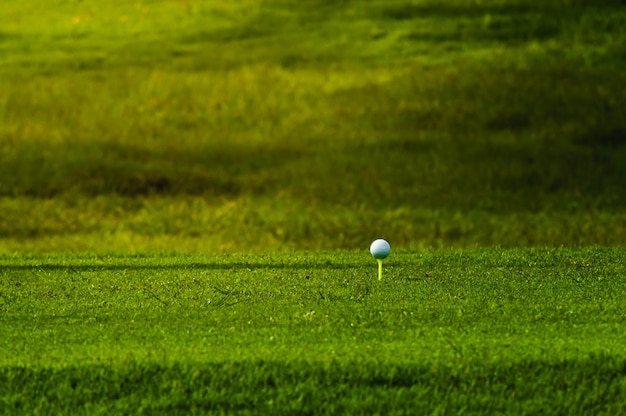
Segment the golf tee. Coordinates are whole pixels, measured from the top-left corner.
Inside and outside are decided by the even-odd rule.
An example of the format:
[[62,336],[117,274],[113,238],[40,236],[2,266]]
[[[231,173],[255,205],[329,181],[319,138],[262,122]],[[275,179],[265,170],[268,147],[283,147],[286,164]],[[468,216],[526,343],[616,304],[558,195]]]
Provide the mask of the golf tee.
[[382,270],[383,260],[381,259],[377,259],[378,265],[378,279],[381,280],[382,280]]

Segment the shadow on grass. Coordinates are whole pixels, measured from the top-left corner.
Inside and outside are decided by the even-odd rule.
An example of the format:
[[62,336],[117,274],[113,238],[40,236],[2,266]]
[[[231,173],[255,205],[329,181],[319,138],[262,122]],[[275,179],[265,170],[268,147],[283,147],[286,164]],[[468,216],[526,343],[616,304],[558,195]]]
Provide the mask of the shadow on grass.
[[[507,361],[495,364],[455,361],[449,364],[367,363],[345,359],[341,361],[305,360],[292,362],[252,360],[199,364],[158,365],[150,363],[137,363],[116,367],[105,365],[76,365],[58,369],[9,366],[0,368],[0,394],[5,396],[5,406],[30,413],[43,398],[47,410],[74,408],[113,409],[123,405],[128,413],[133,413],[150,402],[150,409],[170,412],[208,410],[226,412],[253,410],[258,413],[294,413],[294,402],[302,413],[316,413],[330,402],[337,413],[375,413],[404,408],[419,413],[429,413],[443,402],[448,410],[488,413],[520,413],[522,408],[532,408],[539,413],[593,413],[606,411],[617,414],[626,405],[623,393],[625,363],[622,357],[605,354],[576,359],[558,359]],[[363,395],[376,398],[376,402],[353,400]],[[404,395],[407,389],[411,390],[411,396]]]
[[567,8],[557,1],[529,2],[512,2],[501,4],[493,4],[493,2],[460,2],[456,4],[449,4],[438,2],[395,4],[384,8],[381,12],[381,17],[393,20],[406,20],[420,18],[471,18],[482,17],[486,15],[518,16],[530,13],[549,12],[561,17],[565,14],[571,15],[582,12],[586,9],[591,8],[616,7],[623,6],[623,0],[600,0],[593,2],[587,2],[580,0],[572,2]]
[[430,42],[434,43],[441,42],[452,42],[485,41],[504,42],[513,44],[519,42],[526,42],[530,40],[545,40],[556,37],[561,31],[560,22],[547,18],[522,15],[518,16],[501,16],[477,19],[466,25],[459,25],[451,32],[425,32],[421,29],[412,31],[403,38],[410,41]]
[[260,174],[269,169],[277,169],[302,157],[306,151],[287,145],[264,147],[257,145],[245,146],[235,145],[213,146],[197,146],[191,149],[167,150],[131,145],[107,144],[97,145],[85,143],[73,145],[71,151],[62,147],[51,147],[46,150],[53,154],[63,154],[66,159],[61,166],[52,161],[44,159],[25,148],[22,153],[34,155],[11,159],[0,160],[1,164],[0,171],[6,179],[0,185],[0,196],[25,196],[43,198],[51,198],[68,191],[90,196],[110,194],[129,197],[159,195],[202,195],[235,196],[244,193],[251,194],[264,192],[272,184]]
[[277,262],[272,264],[255,262],[237,262],[221,264],[208,262],[206,263],[198,262],[181,265],[171,264],[165,265],[151,264],[145,265],[114,263],[108,264],[88,264],[72,265],[56,263],[40,264],[0,265],[0,271],[31,271],[77,273],[86,272],[127,271],[173,270],[188,271],[217,270],[308,270],[336,270],[361,268],[364,263],[340,263],[325,261],[320,262],[304,261],[302,262],[287,263]]

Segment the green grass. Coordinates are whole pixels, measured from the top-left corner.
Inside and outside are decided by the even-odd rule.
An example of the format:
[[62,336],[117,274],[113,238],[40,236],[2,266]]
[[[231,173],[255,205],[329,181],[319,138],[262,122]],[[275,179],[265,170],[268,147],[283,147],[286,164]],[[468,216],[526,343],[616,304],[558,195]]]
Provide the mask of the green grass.
[[0,341],[0,413],[70,412],[76,414],[217,412],[299,414],[374,413],[397,414],[416,413],[617,414],[626,410],[626,360],[623,321],[626,273],[623,249],[544,249],[425,251],[395,251],[385,264],[385,278],[378,282],[376,262],[364,251],[247,255],[93,255],[3,256],[0,260],[0,314],[2,333]]
[[[626,414],[626,362],[624,330],[626,203],[626,130],[622,116],[626,107],[626,8],[622,0],[473,1],[390,0],[120,1],[3,0],[0,9],[0,414],[414,414]],[[393,251],[378,282],[376,265],[364,248],[377,236],[390,240]]]
[[3,1],[0,11],[5,18],[0,34],[0,205],[0,249],[6,252],[37,251],[163,250],[174,245],[182,251],[246,251],[360,248],[364,236],[382,234],[406,248],[543,245],[623,245],[626,223],[623,184],[626,180],[623,111],[626,106],[625,43],[626,11],[621,1],[473,2],[387,1],[301,2],[269,1],[257,2],[184,1],[47,3]]

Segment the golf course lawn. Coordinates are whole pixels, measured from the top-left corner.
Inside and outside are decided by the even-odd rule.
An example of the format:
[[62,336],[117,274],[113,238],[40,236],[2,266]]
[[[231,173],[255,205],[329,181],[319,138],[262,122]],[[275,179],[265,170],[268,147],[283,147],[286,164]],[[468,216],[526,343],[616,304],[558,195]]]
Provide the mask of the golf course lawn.
[[626,255],[621,248],[560,249],[503,249],[396,251],[385,262],[383,280],[378,280],[376,263],[366,251],[308,252],[254,255],[49,255],[0,257],[1,328],[0,347],[0,413],[166,414],[213,411],[219,413],[336,414],[340,413],[423,414],[490,413],[533,414],[620,414],[626,410],[626,332],[624,326],[626,303]]
[[[415,414],[626,415],[626,122],[626,6],[623,0],[317,0],[1,0],[0,5],[0,415],[57,414],[143,414]],[[377,262],[366,249],[378,237],[392,244],[379,281]]]

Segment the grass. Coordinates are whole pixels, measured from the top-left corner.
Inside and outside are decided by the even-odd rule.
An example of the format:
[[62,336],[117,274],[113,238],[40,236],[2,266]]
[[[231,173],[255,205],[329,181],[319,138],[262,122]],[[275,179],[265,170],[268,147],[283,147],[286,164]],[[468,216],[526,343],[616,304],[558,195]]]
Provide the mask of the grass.
[[0,208],[0,247],[4,252],[97,251],[103,246],[124,251],[159,250],[175,245],[183,251],[249,251],[359,248],[363,235],[385,234],[395,243],[408,248],[543,245],[622,245],[625,225],[622,185],[626,181],[623,112],[626,105],[623,44],[626,13],[620,1],[476,2],[461,0],[440,4],[432,2],[300,2],[296,8],[290,1],[240,2],[110,2],[105,6],[93,2],[34,4],[6,0],[0,8],[7,21],[0,34]]
[[[626,105],[626,9],[622,0],[473,1],[198,0],[125,2],[4,0],[0,6],[0,339],[0,414],[408,414],[626,414],[626,360],[623,345],[626,136],[622,113]],[[363,250],[377,236],[390,240],[393,250],[381,282],[377,280],[376,262]]]
[[619,248],[588,249],[516,249],[396,251],[386,262],[384,280],[378,281],[375,261],[365,251],[307,252],[284,254],[180,255],[131,255],[107,254],[4,256],[0,259],[1,287],[0,395],[1,413],[131,413],[150,414],[196,412],[329,414],[334,413],[495,413],[614,414],[626,411],[626,361],[622,323],[624,304],[624,252]]

